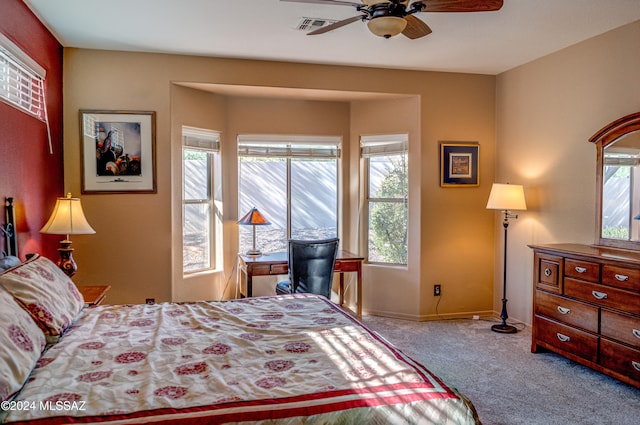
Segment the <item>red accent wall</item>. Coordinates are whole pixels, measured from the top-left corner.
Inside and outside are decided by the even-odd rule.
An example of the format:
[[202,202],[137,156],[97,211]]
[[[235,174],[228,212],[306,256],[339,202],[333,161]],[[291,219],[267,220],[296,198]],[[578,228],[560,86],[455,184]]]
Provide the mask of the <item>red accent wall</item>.
[[[45,123],[5,103],[0,100],[0,201],[10,196],[15,199],[19,252],[23,260],[26,253],[37,252],[53,259],[58,257],[56,250],[60,236],[42,235],[38,232],[47,220],[57,197],[64,195],[62,138],[63,108],[62,90],[63,48],[54,37],[21,0],[2,0],[0,7],[0,32],[12,41],[47,71],[45,84],[47,107],[54,154],[50,154]],[[4,207],[1,208],[0,223],[4,224]],[[5,249],[4,239],[0,248]]]

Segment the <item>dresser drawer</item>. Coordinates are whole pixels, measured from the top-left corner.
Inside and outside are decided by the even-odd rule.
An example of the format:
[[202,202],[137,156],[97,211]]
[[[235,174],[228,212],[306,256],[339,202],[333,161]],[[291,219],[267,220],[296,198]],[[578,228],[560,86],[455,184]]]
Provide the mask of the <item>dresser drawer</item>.
[[640,311],[640,294],[637,293],[598,284],[591,283],[569,278],[565,278],[564,283],[564,293],[565,295],[596,304],[600,306],[608,307],[636,314]]
[[540,253],[536,253],[534,256],[534,263],[536,268],[535,273],[535,283],[537,288],[542,289],[556,293],[562,293],[561,282],[562,284],[561,274],[563,262],[563,257],[554,256]]
[[600,282],[600,264],[598,263],[566,258],[564,262],[564,275],[567,276],[593,282]]
[[603,284],[631,290],[640,291],[640,269],[627,268],[611,265],[603,265],[602,270],[602,282]]
[[602,336],[617,340],[636,347],[640,350],[640,317],[623,314],[604,309],[602,309],[601,316],[601,331]]
[[540,291],[536,291],[535,298],[535,314],[547,317],[557,321],[581,328],[594,333],[598,333],[598,307]]
[[598,337],[594,335],[569,326],[558,323],[536,315],[534,318],[534,325],[536,328],[536,333],[537,339],[559,349],[576,355],[592,362],[596,362],[597,358],[598,344]]
[[640,381],[640,350],[633,349],[602,337],[600,350],[601,356],[600,364],[606,368],[611,369],[637,381]]

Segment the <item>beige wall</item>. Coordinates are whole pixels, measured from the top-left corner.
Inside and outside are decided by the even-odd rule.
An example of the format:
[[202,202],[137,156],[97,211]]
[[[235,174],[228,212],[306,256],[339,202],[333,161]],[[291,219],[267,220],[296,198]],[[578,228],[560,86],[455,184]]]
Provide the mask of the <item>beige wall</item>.
[[[421,314],[436,318],[462,315],[467,318],[474,314],[484,315],[492,312],[492,302],[493,288],[485,282],[493,280],[493,268],[486,265],[493,263],[493,222],[494,212],[485,209],[494,176],[495,160],[495,106],[495,86],[474,84],[472,80],[453,81],[455,74],[444,74],[441,82],[436,87],[428,87],[426,95],[431,101],[422,102],[422,158],[423,166],[421,186],[422,190],[421,205],[421,261],[422,265],[421,282]],[[440,188],[439,149],[437,141],[472,141],[480,143],[480,187]],[[440,301],[433,297],[433,286],[436,282],[442,284],[442,296]],[[455,90],[451,92],[450,86],[455,86]]]
[[[635,22],[504,73],[498,76],[497,124],[497,181],[524,184],[528,207],[509,227],[507,292],[509,316],[530,323],[532,316],[532,266],[533,256],[526,244],[535,243],[572,242],[591,244],[595,242],[596,149],[588,140],[596,131],[615,119],[640,110],[640,85],[638,79],[640,68],[640,22]],[[498,306],[502,291],[502,251],[501,234],[496,233],[496,256],[494,294],[494,306]],[[495,232],[502,232],[496,221]]]
[[[172,247],[182,247],[182,225],[183,221],[182,212],[182,127],[186,126],[217,131],[226,135],[227,115],[227,101],[226,97],[206,92],[171,84],[171,141],[172,159],[171,163],[172,175],[171,191],[172,229]],[[171,262],[172,268],[172,295],[170,299],[174,301],[205,300],[220,299],[223,295],[224,285],[230,277],[234,265],[229,261],[217,270],[190,274],[183,278],[182,264],[183,258],[182,249],[173,249]],[[227,205],[222,204],[222,215]],[[221,222],[214,225],[220,226]],[[224,233],[220,232],[222,238]]]
[[[287,114],[276,114],[277,109],[303,111],[308,107],[325,109],[322,115],[335,122],[327,134],[344,133],[348,156],[357,152],[355,136],[401,127],[380,125],[398,120],[410,128],[410,173],[417,173],[420,190],[411,206],[412,238],[419,234],[419,242],[411,257],[420,271],[410,276],[409,290],[395,284],[393,272],[366,273],[364,309],[414,319],[432,318],[436,312],[432,289],[434,282],[443,284],[443,295],[437,311],[441,315],[469,314],[491,310],[493,265],[493,212],[484,209],[493,177],[495,145],[495,77],[489,76],[297,64],[73,49],[65,49],[64,63],[65,189],[80,194],[78,109],[129,110],[152,110],[157,112],[157,147],[158,193],[149,195],[82,195],[86,213],[98,234],[74,240],[80,269],[76,281],[81,284],[111,283],[110,302],[143,302],[147,296],[162,301],[221,295],[223,282],[234,273],[229,269],[235,260],[236,182],[234,143],[237,132],[297,132],[326,131],[327,127],[306,113],[288,121]],[[181,220],[175,208],[179,198],[179,129],[182,124],[198,126],[224,125],[223,143],[225,270],[193,289],[180,281],[180,272],[171,265],[180,255],[176,226]],[[359,92],[381,92],[413,97],[396,110],[394,104],[371,106],[351,104],[349,97],[324,105],[292,99],[286,101],[219,97],[174,87],[181,82]],[[481,144],[481,186],[472,188],[440,189],[438,142],[442,140],[473,140]],[[357,207],[351,181],[345,183],[343,230],[353,236]],[[347,175],[353,178],[355,159],[347,157]],[[357,115],[376,109],[371,118]],[[210,117],[197,113],[206,111],[222,116]]]
[[[359,156],[359,140],[361,136],[384,134],[409,134],[408,159],[409,183],[408,262],[407,266],[387,267],[379,265],[365,265],[363,271],[363,280],[367,282],[366,289],[363,293],[363,304],[368,312],[372,314],[411,317],[420,309],[420,274],[421,270],[420,253],[420,206],[421,190],[420,186],[422,163],[421,159],[420,116],[420,97],[414,96],[408,98],[353,102],[351,110],[352,117],[351,138],[353,142],[350,147],[351,159],[350,193],[352,194],[352,205],[357,206],[367,193],[361,178],[364,165]],[[354,208],[350,211],[352,221],[358,223],[353,229],[353,251],[364,253],[366,248],[365,226],[366,222],[365,214],[366,204],[362,203],[360,208]]]

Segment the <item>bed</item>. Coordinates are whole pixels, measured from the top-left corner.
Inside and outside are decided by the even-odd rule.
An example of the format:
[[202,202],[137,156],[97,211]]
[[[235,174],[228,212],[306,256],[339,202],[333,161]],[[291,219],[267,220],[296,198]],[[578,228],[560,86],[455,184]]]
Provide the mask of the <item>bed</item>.
[[50,424],[96,422],[106,424],[150,423],[377,424],[479,424],[473,405],[461,394],[324,297],[302,294],[252,298],[215,302],[165,303],[150,305],[104,305],[88,308],[72,281],[49,259],[36,255],[0,274],[0,396],[3,402],[0,422]]

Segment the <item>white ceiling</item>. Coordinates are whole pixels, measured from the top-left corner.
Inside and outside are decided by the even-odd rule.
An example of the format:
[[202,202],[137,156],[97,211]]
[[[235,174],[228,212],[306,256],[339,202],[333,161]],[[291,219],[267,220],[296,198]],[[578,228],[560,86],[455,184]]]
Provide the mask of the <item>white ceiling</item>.
[[186,54],[193,55],[410,69],[497,74],[599,34],[640,19],[640,0],[505,0],[503,8],[496,12],[466,13],[420,13],[416,15],[432,28],[433,33],[420,39],[410,40],[402,36],[385,39],[374,36],[361,21],[322,35],[309,36],[295,28],[301,17],[343,19],[357,14],[354,7],[284,2],[275,0],[23,0],[65,47]]

